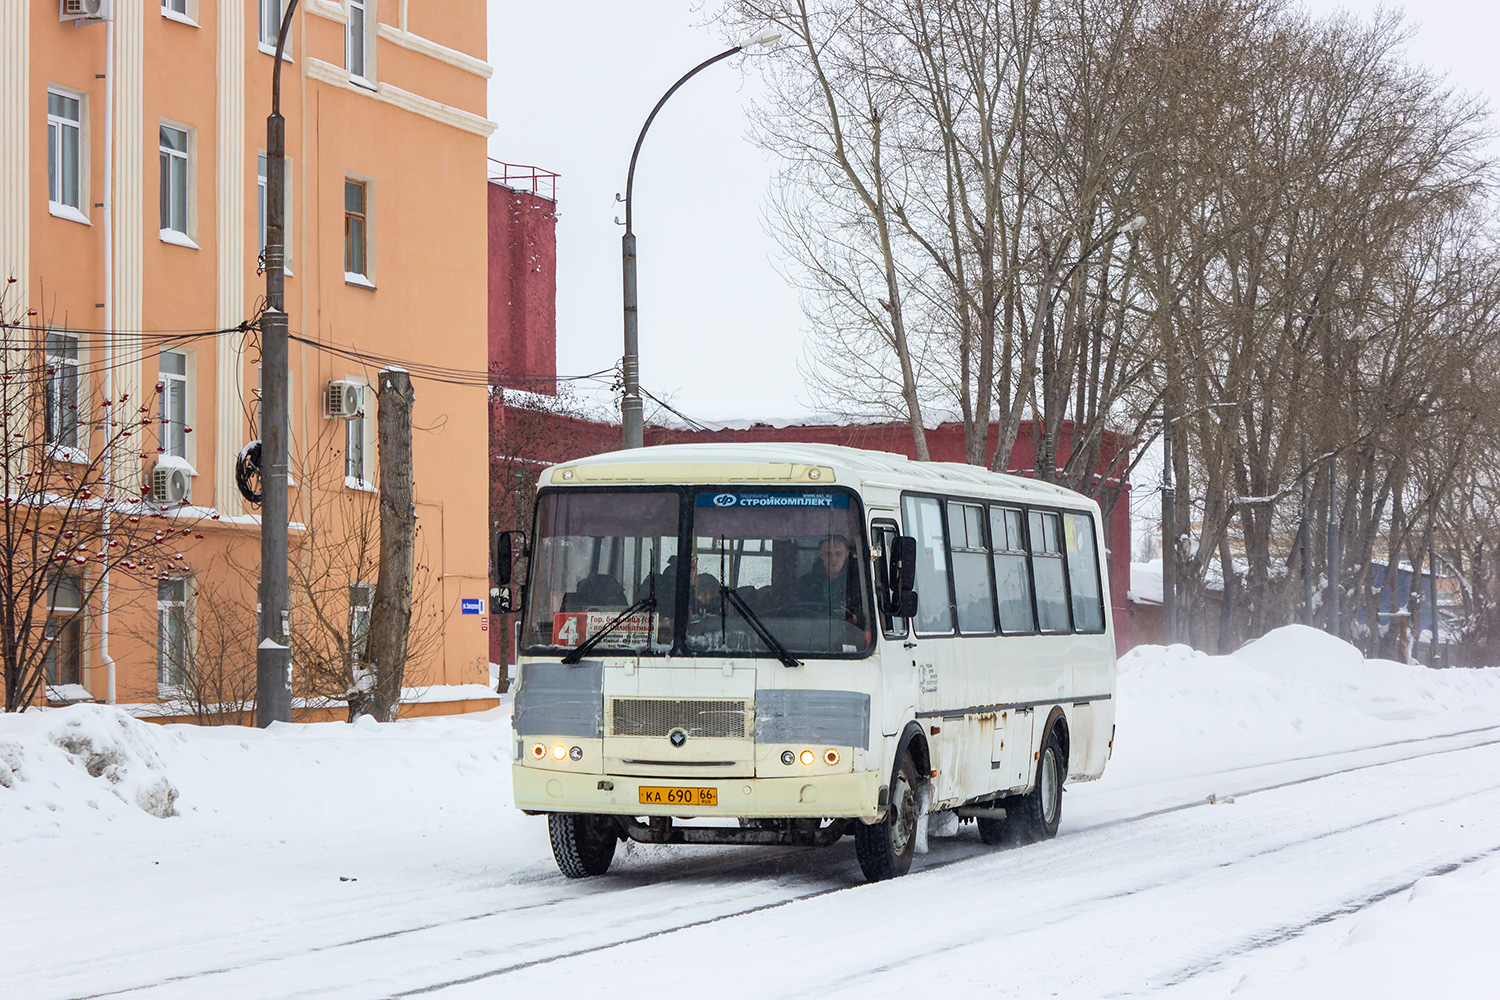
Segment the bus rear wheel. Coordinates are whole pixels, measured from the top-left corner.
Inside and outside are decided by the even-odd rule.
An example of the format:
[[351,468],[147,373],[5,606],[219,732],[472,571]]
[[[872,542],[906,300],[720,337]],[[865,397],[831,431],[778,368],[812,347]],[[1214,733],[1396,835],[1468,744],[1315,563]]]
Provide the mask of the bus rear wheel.
[[886,816],[881,822],[873,825],[858,823],[855,828],[856,853],[864,876],[868,881],[880,881],[904,875],[909,871],[914,853],[919,808],[917,772],[908,748],[903,747],[899,753],[893,770]]
[[1031,792],[1013,799],[1008,804],[1008,819],[1014,820],[1012,824],[1017,840],[1023,844],[1050,839],[1056,835],[1061,817],[1063,783],[1067,772],[1067,763],[1059,731],[1054,727],[1048,734],[1039,753],[1035,785]]
[[560,871],[569,878],[581,878],[605,874],[610,866],[618,838],[618,825],[612,818],[600,815],[576,813],[553,813],[548,815],[549,834],[554,857]]

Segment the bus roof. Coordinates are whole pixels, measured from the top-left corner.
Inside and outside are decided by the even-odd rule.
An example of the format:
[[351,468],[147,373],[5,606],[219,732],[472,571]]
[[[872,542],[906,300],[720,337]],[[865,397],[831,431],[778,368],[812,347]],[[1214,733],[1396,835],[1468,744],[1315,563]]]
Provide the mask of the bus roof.
[[1032,502],[1061,500],[1068,503],[1096,506],[1089,498],[1061,486],[960,463],[916,461],[895,453],[871,451],[838,445],[791,442],[747,442],[661,445],[589,456],[550,467],[542,472],[539,484],[560,486],[659,483],[692,484],[744,483],[802,485],[884,486],[909,490],[972,495]]

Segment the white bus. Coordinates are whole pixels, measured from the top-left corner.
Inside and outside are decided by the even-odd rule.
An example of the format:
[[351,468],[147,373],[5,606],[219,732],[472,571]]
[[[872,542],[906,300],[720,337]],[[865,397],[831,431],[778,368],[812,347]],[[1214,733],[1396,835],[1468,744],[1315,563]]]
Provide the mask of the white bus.
[[[903,875],[910,867],[920,809],[949,810],[974,821],[984,842],[1051,838],[1059,825],[1064,781],[1098,778],[1113,745],[1115,658],[1099,506],[1061,487],[964,465],[914,462],[896,455],[811,443],[666,445],[595,456],[547,469],[540,476],[525,588],[514,709],[516,806],[530,814],[546,814],[557,866],[571,878],[605,873],[619,842],[826,845],[852,834],[863,873],[870,881]],[[496,545],[497,574],[509,584],[509,534]]]

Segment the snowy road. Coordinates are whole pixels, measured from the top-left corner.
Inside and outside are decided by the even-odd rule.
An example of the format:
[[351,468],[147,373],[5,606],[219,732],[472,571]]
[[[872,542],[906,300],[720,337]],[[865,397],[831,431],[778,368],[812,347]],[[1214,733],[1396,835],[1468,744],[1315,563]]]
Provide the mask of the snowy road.
[[[724,997],[884,996],[949,989],[1000,997],[1224,997],[1245,977],[1275,976],[1337,946],[1358,916],[1398,904],[1414,882],[1500,855],[1500,678],[1450,674],[1441,681],[1470,687],[1430,696],[1433,708],[1362,726],[1336,719],[1338,710],[1281,678],[1254,682],[1305,710],[1288,724],[1300,737],[1243,724],[1196,695],[1207,737],[1186,722],[1170,733],[1160,719],[1181,717],[1180,704],[1153,713],[1124,697],[1157,675],[1122,676],[1122,723],[1160,731],[1155,743],[1126,744],[1102,782],[1069,786],[1061,835],[1050,843],[1006,850],[983,847],[972,827],[936,839],[906,879],[863,886],[850,839],[827,850],[629,847],[604,878],[570,883],[554,870],[543,823],[510,807],[506,720],[422,723],[407,727],[288,727],[265,734],[180,732],[155,750],[193,808],[168,821],[78,798],[61,771],[52,791],[9,813],[0,787],[0,995],[8,998],[583,997],[660,987]],[[1218,697],[1244,680],[1225,674],[1203,689]],[[1383,687],[1368,703],[1421,702]],[[39,789],[48,773],[36,758],[25,761]]]

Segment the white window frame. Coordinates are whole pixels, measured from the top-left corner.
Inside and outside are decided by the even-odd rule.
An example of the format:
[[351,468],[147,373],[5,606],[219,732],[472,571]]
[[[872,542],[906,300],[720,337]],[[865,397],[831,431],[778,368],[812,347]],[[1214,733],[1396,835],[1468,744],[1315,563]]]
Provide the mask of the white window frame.
[[[169,349],[159,352],[158,379],[163,388],[159,396],[158,419],[158,444],[166,450],[161,455],[191,461],[188,452],[191,440],[187,432],[191,415],[191,375],[193,359],[187,351]],[[168,355],[181,359],[182,373],[167,371],[166,359]],[[176,423],[182,425],[172,434]]]
[[[195,249],[199,248],[193,237],[196,226],[196,180],[195,175],[196,153],[196,131],[184,124],[164,119],[159,122],[159,128],[179,133],[184,136],[184,150],[178,150],[164,144],[159,135],[159,189],[165,187],[170,201],[176,186],[171,181],[171,164],[182,163],[183,207],[182,219],[162,219],[159,234],[162,241]],[[182,228],[178,229],[172,224],[180,221]],[[171,214],[170,203],[167,214]]]
[[[354,680],[358,680],[364,670],[365,656],[374,597],[375,587],[374,583],[356,582],[350,584],[349,591],[350,610],[349,615],[349,641],[350,659]],[[356,601],[357,595],[364,598],[362,603]]]
[[[274,57],[282,18],[285,10],[285,0],[257,0],[257,44],[261,52]],[[292,51],[295,32],[295,20],[289,33],[283,55],[283,60],[289,62],[293,61]]]
[[[87,187],[87,149],[85,138],[86,95],[63,87],[49,86],[47,90],[48,179],[49,211],[52,215],[85,224],[92,224],[84,210]],[[64,191],[62,173],[63,155],[71,131],[76,166],[73,191]],[[50,101],[53,96],[78,103],[78,119],[70,119],[63,115],[53,114]],[[70,193],[74,201],[67,200]]]
[[[267,153],[260,149],[257,154],[257,201],[258,237],[257,252],[258,256],[264,253],[268,223],[268,166]],[[284,174],[285,186],[284,211],[284,275],[294,276],[292,246],[293,191],[292,160],[287,156]]]
[[[83,450],[87,433],[87,422],[85,418],[85,387],[82,371],[84,349],[80,337],[70,331],[49,329],[44,334],[44,357],[46,370],[44,388],[44,442],[58,453],[58,458],[85,464],[87,460]],[[66,352],[54,353],[53,337],[64,339],[72,343],[71,358]],[[65,387],[70,380],[72,384],[72,403],[68,404],[66,395],[59,395],[58,386]],[[70,434],[64,434],[61,429],[68,424],[69,411],[63,407],[72,405]]]
[[195,27],[199,27],[198,18],[198,0],[161,0],[161,15],[165,18]]
[[[376,0],[346,0],[345,49],[345,67],[348,71],[352,82],[375,90],[376,76],[375,66],[376,10]],[[355,67],[356,44],[360,59],[359,71]]]
[[[346,172],[343,192],[345,209],[344,278],[346,283],[371,290],[375,290],[375,222],[373,206],[375,193],[375,182],[368,177]],[[349,244],[348,227],[350,212],[346,205],[349,184],[357,184],[363,187],[364,199],[362,219],[363,233],[363,271],[353,271],[349,269]]]
[[[345,484],[347,488],[365,491],[376,491],[372,459],[375,453],[372,414],[374,398],[373,388],[367,380],[359,376],[346,375],[343,380],[357,383],[362,386],[362,402],[360,415],[343,421],[345,425],[344,430]],[[354,452],[357,445],[359,464],[355,465]]]
[[[159,690],[174,690],[183,687],[182,663],[186,661],[193,637],[192,609],[194,588],[192,577],[176,576],[158,582],[157,607],[157,639],[156,644],[157,682]],[[175,611],[180,612],[181,632],[174,638],[183,645],[177,664],[169,663],[167,649],[169,616]],[[180,599],[172,596],[163,599],[162,586],[178,583],[182,584],[182,595]]]

